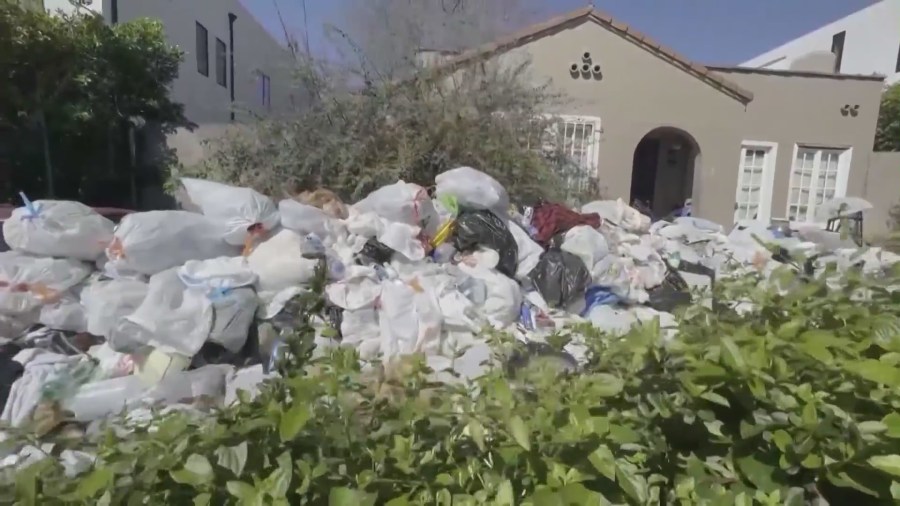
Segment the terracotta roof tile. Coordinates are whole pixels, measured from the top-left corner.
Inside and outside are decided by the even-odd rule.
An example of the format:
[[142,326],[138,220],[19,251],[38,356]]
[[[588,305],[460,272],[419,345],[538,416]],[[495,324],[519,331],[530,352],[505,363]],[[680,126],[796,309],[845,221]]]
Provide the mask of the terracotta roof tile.
[[434,69],[455,68],[475,59],[488,58],[493,55],[529,41],[543,37],[552,31],[572,23],[589,19],[609,28],[625,38],[665,57],[690,74],[745,103],[751,102],[754,94],[724,77],[714,74],[706,67],[690,60],[626,24],[618,21],[607,14],[592,7],[585,7],[530,26],[498,40],[464,52],[437,65]]

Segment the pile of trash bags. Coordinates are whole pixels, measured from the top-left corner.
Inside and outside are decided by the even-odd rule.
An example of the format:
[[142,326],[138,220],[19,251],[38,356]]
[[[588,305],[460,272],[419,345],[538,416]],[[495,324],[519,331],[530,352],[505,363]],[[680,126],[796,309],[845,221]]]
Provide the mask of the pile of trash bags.
[[[656,222],[620,200],[593,201],[577,209],[549,201],[518,209],[498,181],[474,168],[461,167],[439,174],[432,189],[401,181],[381,188],[351,206],[330,198],[321,207],[292,198],[276,202],[255,191],[192,178],[181,181],[196,212],[169,210],[131,213],[115,224],[77,201],[27,201],[2,226],[11,251],[0,253],[0,424],[45,431],[61,423],[90,423],[147,406],[235,402],[237,389],[250,390],[272,374],[286,338],[301,319],[299,301],[323,275],[327,312],[312,319],[319,351],[336,345],[355,347],[363,359],[388,361],[407,354],[422,353],[443,381],[479,376],[492,355],[484,329],[509,331],[538,354],[549,335],[573,323],[588,323],[613,335],[625,333],[637,323],[659,319],[663,340],[677,337],[675,312],[679,306],[711,303],[710,288],[723,277],[770,271],[789,257],[816,249],[816,243],[797,237],[778,237],[763,224],[738,225],[727,234],[722,226],[690,215]],[[575,367],[584,357],[584,343],[575,339],[565,348],[565,362]],[[878,254],[862,260],[865,268],[878,268],[897,259]],[[848,266],[861,264],[859,258],[833,251]],[[759,239],[781,244],[781,257],[760,243]]]

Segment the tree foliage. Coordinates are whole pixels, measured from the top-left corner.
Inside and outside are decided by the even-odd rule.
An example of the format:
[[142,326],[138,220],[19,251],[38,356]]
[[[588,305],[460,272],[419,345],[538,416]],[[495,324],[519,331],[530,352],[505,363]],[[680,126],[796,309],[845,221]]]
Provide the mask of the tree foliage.
[[900,151],[900,83],[896,83],[886,89],[882,97],[875,139],[875,151]]
[[[168,87],[177,76],[181,52],[167,43],[161,23],[144,19],[109,27],[98,14],[84,13],[51,15],[39,10],[25,10],[12,0],[0,0],[0,75],[0,127],[5,135],[0,154],[11,166],[12,178],[5,189],[6,197],[22,190],[42,196],[53,190],[59,197],[90,200],[104,181],[113,183],[131,178],[124,126],[136,120],[163,127],[184,122],[182,106],[169,100]],[[46,136],[51,172],[46,171],[43,132]],[[57,182],[49,188],[48,174]]]
[[329,188],[353,202],[377,188],[400,179],[429,186],[439,172],[463,165],[473,166],[494,176],[521,200],[537,197],[564,199],[568,193],[596,194],[592,179],[581,175],[558,150],[544,150],[545,133],[554,120],[540,114],[558,98],[545,87],[535,87],[527,78],[527,64],[512,68],[497,68],[479,65],[462,69],[451,78],[429,71],[407,81],[380,81],[355,91],[346,91],[347,79],[312,66],[305,67],[303,87],[311,91],[312,101],[305,111],[293,117],[263,120],[212,142],[212,158],[202,166],[185,168],[182,173],[252,187],[271,195],[286,195],[298,189]]
[[[60,504],[65,501],[110,504],[444,504],[561,504],[804,505],[823,498],[831,504],[894,504],[900,497],[900,296],[894,290],[900,269],[878,280],[851,271],[842,281],[845,290],[829,289],[824,278],[808,279],[785,267],[775,278],[786,290],[775,292],[754,276],[717,284],[715,309],[693,306],[679,316],[678,335],[673,341],[661,342],[658,323],[650,323],[616,339],[587,326],[573,327],[549,339],[556,346],[577,338],[589,346],[588,362],[580,371],[563,375],[543,367],[524,368],[512,376],[501,367],[470,384],[435,383],[417,357],[376,374],[361,369],[356,352],[339,347],[310,359],[314,326],[304,323],[291,343],[293,357],[280,365],[284,378],[269,381],[259,396],[205,417],[175,412],[127,431],[109,429],[85,440],[59,441],[43,450],[56,456],[66,445],[97,452],[95,467],[77,477],[65,477],[57,460],[45,459],[2,479],[21,504]],[[502,336],[492,336],[500,360],[516,347]],[[310,296],[305,317],[323,310],[322,298]],[[753,301],[753,312],[735,311],[730,300]]]

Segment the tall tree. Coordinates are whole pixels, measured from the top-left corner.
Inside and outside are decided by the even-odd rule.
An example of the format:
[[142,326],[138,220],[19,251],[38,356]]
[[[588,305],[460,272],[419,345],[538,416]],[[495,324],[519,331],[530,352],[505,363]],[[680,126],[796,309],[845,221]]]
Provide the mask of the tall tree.
[[458,51],[491,41],[533,19],[539,3],[535,0],[341,0],[341,22],[335,24],[362,59],[368,71],[382,77],[393,77],[415,68],[416,53],[421,49],[432,49]]

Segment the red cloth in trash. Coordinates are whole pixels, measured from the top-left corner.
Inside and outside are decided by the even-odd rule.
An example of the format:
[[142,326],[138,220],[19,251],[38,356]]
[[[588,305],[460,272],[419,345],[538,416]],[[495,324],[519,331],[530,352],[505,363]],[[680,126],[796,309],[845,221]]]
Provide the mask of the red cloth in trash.
[[534,208],[532,223],[536,230],[534,240],[545,247],[555,235],[566,232],[575,226],[586,225],[596,228],[601,226],[602,220],[597,213],[583,214],[574,211],[560,204],[552,203],[543,203]]

